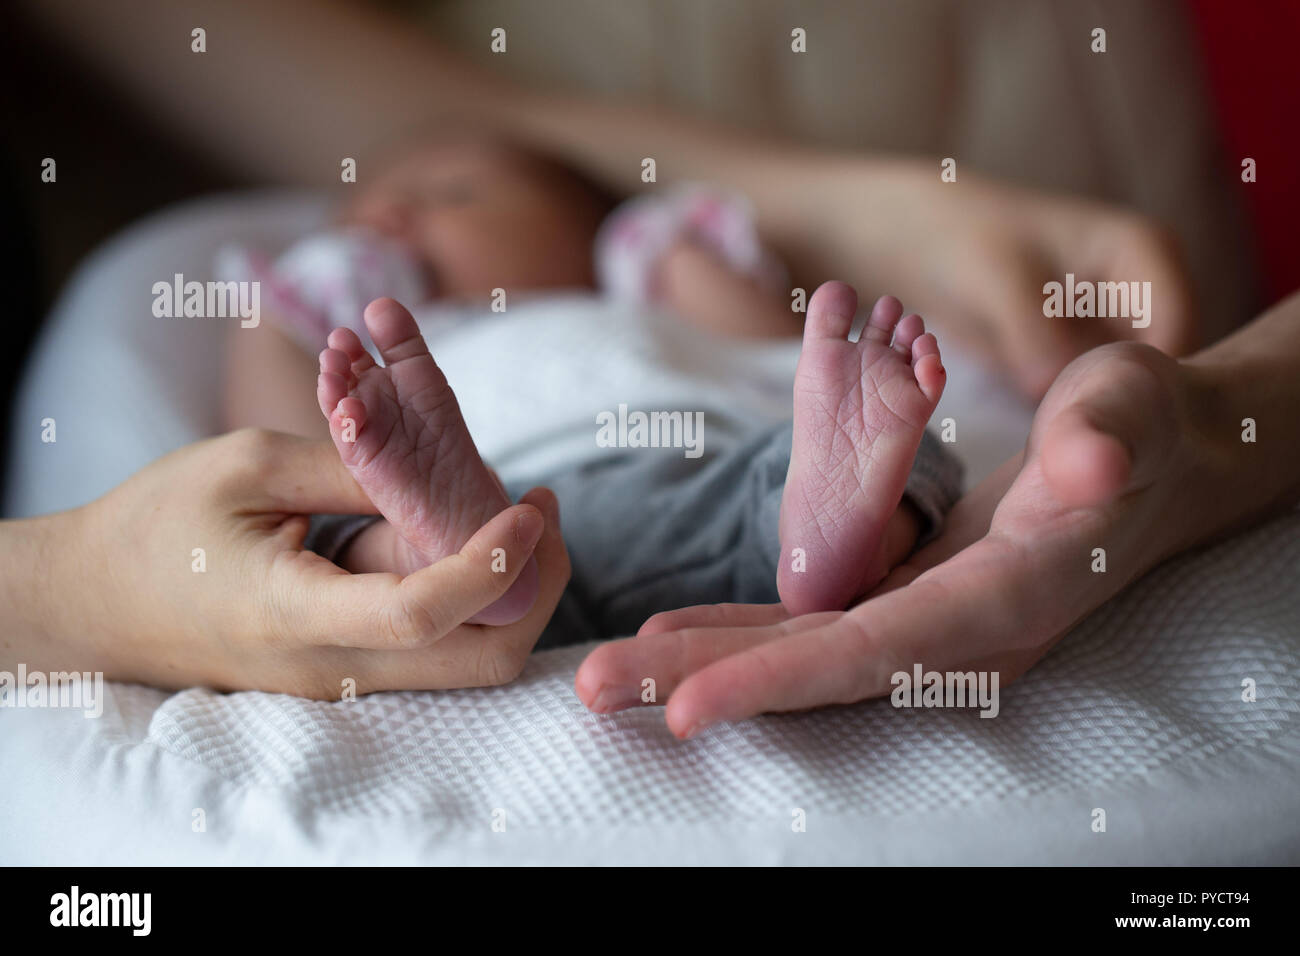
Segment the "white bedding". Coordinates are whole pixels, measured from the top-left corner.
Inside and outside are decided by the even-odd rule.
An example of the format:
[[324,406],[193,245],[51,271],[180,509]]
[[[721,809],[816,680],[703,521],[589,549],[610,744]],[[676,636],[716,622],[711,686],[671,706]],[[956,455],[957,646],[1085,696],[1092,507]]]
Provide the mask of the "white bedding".
[[[1300,861],[1300,517],[1294,514],[1240,538],[1170,563],[1092,616],[1041,665],[1002,696],[1000,717],[984,721],[973,712],[893,710],[886,701],[725,726],[684,744],[669,736],[655,708],[607,717],[588,714],[572,695],[572,675],[586,646],[535,654],[521,680],[508,687],[447,693],[381,694],[334,705],[258,693],[166,692],[112,684],[103,718],[87,721],[76,710],[0,710],[0,863],[303,862],[918,862],[1275,863]],[[150,284],[178,272],[202,278],[219,244],[232,238],[279,244],[317,223],[323,210],[315,199],[274,195],[193,203],[139,225],[97,254],[66,293],[37,351],[15,409],[17,429],[6,514],[30,514],[78,504],[113,486],[151,458],[214,429],[216,328],[150,317]],[[1026,412],[949,349],[950,389],[936,417],[958,419],[958,449],[977,478],[1013,450],[1024,435]],[[471,337],[438,350],[485,453],[523,471],[538,466],[504,409],[489,416],[482,351]],[[580,348],[590,314],[531,348]],[[697,381],[676,407],[726,400]],[[58,420],[58,443],[40,443],[39,421]],[[636,363],[602,354],[612,376]],[[1106,810],[1106,833],[1092,832],[1093,808]],[[1240,699],[1245,677],[1257,682],[1257,702]],[[807,813],[807,833],[791,831],[795,808]],[[194,810],[204,810],[205,831],[193,831]]]

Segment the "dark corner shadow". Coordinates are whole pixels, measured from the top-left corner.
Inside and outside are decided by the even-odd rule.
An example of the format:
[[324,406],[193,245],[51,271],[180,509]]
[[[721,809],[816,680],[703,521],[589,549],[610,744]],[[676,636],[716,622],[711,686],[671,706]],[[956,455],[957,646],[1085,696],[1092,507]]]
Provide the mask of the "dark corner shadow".
[[[0,210],[4,227],[0,247],[0,269],[6,300],[6,346],[0,353],[0,498],[4,492],[15,393],[27,358],[51,306],[81,260],[105,240],[136,219],[171,202],[236,184],[194,152],[149,124],[100,77],[27,23],[7,4],[0,12]],[[42,163],[47,156],[56,159],[56,182],[42,182]]]

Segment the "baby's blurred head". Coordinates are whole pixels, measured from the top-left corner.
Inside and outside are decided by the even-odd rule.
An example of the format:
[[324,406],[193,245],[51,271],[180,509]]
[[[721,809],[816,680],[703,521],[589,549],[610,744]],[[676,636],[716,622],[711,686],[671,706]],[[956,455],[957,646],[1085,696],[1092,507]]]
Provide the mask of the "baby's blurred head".
[[470,136],[446,136],[408,148],[383,167],[344,210],[344,223],[364,226],[407,245],[426,267],[435,299],[484,299],[497,287],[513,290],[594,286],[592,246],[599,224],[613,204],[609,196],[557,161],[504,143]]

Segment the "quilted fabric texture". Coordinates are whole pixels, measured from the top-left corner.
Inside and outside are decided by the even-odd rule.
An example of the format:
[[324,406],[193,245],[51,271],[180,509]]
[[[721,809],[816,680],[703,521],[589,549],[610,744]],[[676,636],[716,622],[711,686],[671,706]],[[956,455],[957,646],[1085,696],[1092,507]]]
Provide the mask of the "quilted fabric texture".
[[[583,646],[535,654],[521,680],[507,687],[444,693],[380,694],[352,702],[318,703],[266,694],[176,693],[112,684],[103,718],[90,721],[74,710],[0,710],[0,863],[858,863],[1297,863],[1300,848],[1300,513],[1161,567],[1084,622],[1021,682],[1003,692],[999,717],[981,720],[974,711],[895,710],[885,701],[722,726],[682,744],[666,733],[658,707],[601,717],[584,711],[570,687]],[[215,330],[148,323],[148,275],[201,272],[220,239],[293,238],[319,221],[319,202],[251,197],[184,207],[142,224],[96,256],[63,300],[36,355],[17,408],[24,421],[58,415],[59,445],[14,443],[9,513],[31,514],[84,502],[170,448],[208,432],[218,371],[210,366]],[[961,419],[961,452],[976,479],[1024,440],[1015,410],[950,354],[951,385],[936,416]],[[1256,684],[1256,702],[1242,701],[1242,681]],[[1093,831],[1098,809],[1106,812],[1106,831]]]
[[[1022,681],[1003,692],[999,717],[981,720],[975,711],[895,709],[886,701],[718,727],[687,743],[668,735],[657,707],[608,717],[590,714],[578,703],[570,685],[585,646],[536,654],[521,681],[506,687],[445,693],[379,693],[350,702],[324,703],[258,693],[220,694],[198,689],[171,695],[140,687],[114,686],[111,699],[122,720],[98,725],[127,746],[159,749],[209,769],[231,791],[255,790],[293,810],[290,815],[315,843],[328,843],[331,827],[353,828],[359,820],[418,834],[435,821],[443,854],[462,836],[489,831],[495,814],[504,811],[505,825],[562,840],[575,831],[595,836],[622,829],[680,834],[692,826],[787,827],[795,807],[817,820],[852,820],[843,835],[863,838],[857,856],[872,856],[871,834],[921,813],[958,810],[976,826],[998,802],[1083,790],[1089,797],[1070,826],[1081,843],[1092,837],[1085,814],[1121,788],[1164,768],[1195,776],[1207,761],[1229,752],[1263,748],[1296,732],[1300,692],[1300,515],[1293,515],[1223,545],[1170,562],[1092,616]],[[587,850],[556,845],[559,860],[585,858]],[[1242,702],[1244,678],[1256,682],[1256,702]]]

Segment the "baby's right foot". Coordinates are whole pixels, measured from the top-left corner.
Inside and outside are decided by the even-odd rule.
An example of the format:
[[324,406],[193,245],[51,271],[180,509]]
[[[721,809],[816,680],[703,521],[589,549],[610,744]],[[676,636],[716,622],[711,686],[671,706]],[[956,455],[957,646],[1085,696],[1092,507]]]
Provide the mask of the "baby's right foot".
[[[329,347],[321,353],[318,398],[340,457],[387,522],[366,530],[348,551],[392,556],[390,570],[405,575],[456,552],[490,519],[510,505],[504,490],[478,454],[450,386],[432,358],[411,314],[393,299],[378,299],[365,308],[364,322],[386,365],[378,366],[350,329],[336,329],[329,335]],[[471,623],[501,625],[517,621],[533,606],[539,582],[535,562],[531,558],[506,595],[471,619]]]
[[858,342],[847,340],[857,307],[856,291],[840,281],[820,286],[809,302],[801,355],[795,377],[793,446],[779,520],[781,555],[776,584],[783,604],[793,615],[844,609],[882,579],[886,571],[887,526],[896,513],[925,428],[947,381],[934,335],[925,332],[923,320],[915,314],[903,318],[899,300],[886,296],[877,302]]

